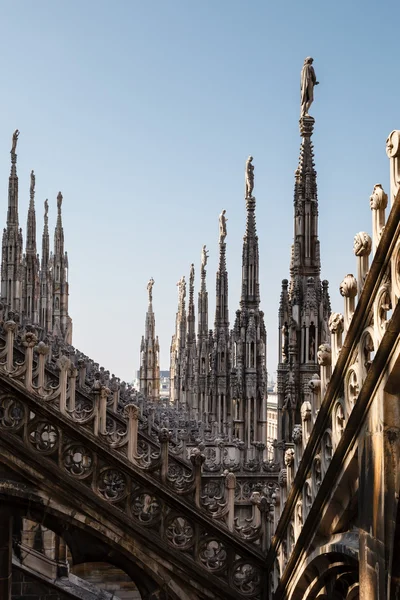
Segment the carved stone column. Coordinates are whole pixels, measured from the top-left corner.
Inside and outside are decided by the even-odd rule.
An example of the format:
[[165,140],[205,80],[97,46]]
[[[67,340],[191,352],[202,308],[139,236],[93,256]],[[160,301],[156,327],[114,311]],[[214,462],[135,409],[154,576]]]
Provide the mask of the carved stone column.
[[6,513],[5,515],[0,509],[0,598],[3,600],[11,600],[12,567],[12,517]]

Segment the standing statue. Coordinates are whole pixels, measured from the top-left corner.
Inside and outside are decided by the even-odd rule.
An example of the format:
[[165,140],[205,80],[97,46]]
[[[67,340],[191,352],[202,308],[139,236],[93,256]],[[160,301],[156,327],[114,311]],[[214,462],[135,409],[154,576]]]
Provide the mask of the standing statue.
[[206,249],[206,245],[203,245],[201,255],[201,266],[203,270],[206,267],[208,259],[209,253],[210,252]]
[[35,187],[35,175],[33,170],[32,169],[30,176],[31,182],[30,187],[30,191],[31,197],[34,193]]
[[182,306],[186,296],[186,285],[185,276],[183,275],[176,285],[178,286],[179,300],[179,305]]
[[150,279],[147,285],[147,289],[149,298],[149,303],[151,303],[153,298],[152,293],[152,289],[155,283],[153,278],[150,278]]
[[301,73],[301,117],[309,117],[308,112],[312,103],[314,99],[314,86],[320,84],[316,79],[315,71],[312,65],[313,61],[313,58],[307,57],[304,62],[304,64]]
[[61,209],[63,197],[61,192],[59,192],[57,196],[57,206],[59,213],[61,210]]
[[12,146],[11,153],[15,155],[16,149],[18,138],[20,133],[18,129],[16,129],[13,134],[12,139]]
[[252,156],[249,156],[246,162],[245,175],[245,185],[246,187],[245,198],[251,198],[254,187],[254,165],[252,164],[253,158]]
[[227,235],[227,228],[226,226],[227,220],[225,216],[226,211],[224,208],[219,216],[219,241],[220,243],[224,243]]
[[48,211],[49,207],[48,203],[48,199],[46,199],[44,203],[45,212],[44,214],[45,220],[48,216]]

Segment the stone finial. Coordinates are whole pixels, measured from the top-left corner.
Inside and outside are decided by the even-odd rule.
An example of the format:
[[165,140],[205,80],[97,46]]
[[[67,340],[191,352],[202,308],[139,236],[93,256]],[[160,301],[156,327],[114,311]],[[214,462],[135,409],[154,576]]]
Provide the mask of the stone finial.
[[381,184],[379,183],[374,185],[373,191],[370,197],[370,206],[371,210],[379,210],[386,209],[388,202],[388,196],[384,191]]
[[400,131],[396,130],[390,133],[387,139],[386,144],[386,149],[387,155],[390,160],[390,189],[391,203],[392,205],[399,189],[400,183]]
[[354,298],[357,294],[357,281],[353,274],[347,274],[339,286],[340,293],[343,297]]
[[370,254],[372,247],[372,240],[370,236],[365,232],[360,232],[355,235],[354,240],[353,250],[355,255],[360,257],[363,256],[367,256]]
[[334,312],[330,315],[328,324],[330,332],[334,334],[335,333],[339,333],[343,331],[344,327],[344,318],[342,314],[340,313]]
[[318,349],[317,355],[318,363],[319,365],[324,366],[329,366],[331,363],[331,349],[329,345],[327,344],[321,344]]

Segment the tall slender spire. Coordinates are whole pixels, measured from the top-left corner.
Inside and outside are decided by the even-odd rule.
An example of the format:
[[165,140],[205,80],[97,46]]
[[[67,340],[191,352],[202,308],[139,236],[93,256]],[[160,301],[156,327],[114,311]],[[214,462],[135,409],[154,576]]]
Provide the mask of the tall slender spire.
[[178,310],[176,316],[175,333],[172,338],[170,353],[170,398],[172,402],[184,402],[181,392],[181,383],[184,378],[183,369],[183,359],[185,350],[186,336],[186,311],[185,307],[186,289],[186,285],[185,276],[182,277],[177,284],[179,294],[178,301]]
[[155,317],[152,304],[154,280],[152,277],[147,284],[148,298],[149,296],[148,309],[146,314],[145,329],[145,334],[142,338],[141,347],[140,380],[140,391],[149,399],[155,401],[159,399],[160,378],[159,357],[159,348],[158,339],[155,334]]
[[18,205],[18,179],[16,166],[17,160],[16,148],[19,135],[19,131],[15,130],[12,138],[11,159],[11,170],[9,179],[8,200],[7,226],[3,233],[2,244],[1,301],[10,308],[19,312],[21,311],[22,279],[22,253],[23,249],[22,232],[19,228]]
[[308,382],[314,373],[319,371],[317,360],[317,352],[320,344],[328,342],[328,322],[330,307],[327,281],[320,281],[320,249],[318,237],[318,212],[317,177],[314,161],[314,151],[311,139],[316,120],[307,113],[313,101],[314,86],[318,83],[312,65],[313,59],[309,57],[304,62],[301,77],[301,114],[299,123],[301,139],[299,163],[295,175],[294,200],[294,241],[291,252],[290,269],[290,283],[283,279],[279,315],[279,330],[280,338],[278,374],[278,434],[281,441],[290,442],[294,425],[301,423],[300,410],[303,403],[309,401]]
[[36,244],[36,224],[35,205],[34,201],[35,197],[35,175],[32,169],[30,177],[30,200],[27,218],[27,229],[26,252],[24,256],[23,265],[22,305],[23,315],[28,321],[35,324],[39,323],[39,263]]
[[42,272],[48,268],[50,253],[49,228],[48,230],[48,208],[49,210],[48,200],[46,199],[44,203],[44,225],[42,237],[42,257],[41,268]]
[[210,352],[208,322],[208,294],[206,284],[206,269],[209,253],[204,244],[201,253],[200,284],[200,290],[198,294],[198,330],[196,354],[197,356],[197,366],[195,376],[195,383],[196,401],[195,408],[198,412],[198,418],[201,418],[208,413],[209,374],[210,363],[209,362]]
[[225,334],[229,334],[229,322],[228,299],[228,274],[226,268],[226,246],[225,239],[227,234],[226,223],[228,219],[224,216],[227,211],[223,210],[219,218],[220,222],[219,251],[219,264],[216,276],[216,299],[215,320],[214,325],[216,335],[217,331],[223,329]]
[[62,205],[63,197],[60,191],[57,196],[57,208],[58,212],[54,238],[54,252],[52,264],[53,270],[53,280],[52,284],[53,300],[53,334],[57,336],[61,335],[67,343],[72,343],[72,322],[68,312],[68,297],[69,293],[68,276],[68,259],[67,254],[64,250],[64,233],[62,223]]
[[20,133],[18,129],[14,133],[12,139],[12,148],[10,152],[11,156],[11,170],[9,180],[8,205],[7,227],[14,226],[18,229],[18,179],[16,166],[17,158],[16,150],[18,138]]
[[241,307],[254,308],[258,308],[260,303],[259,282],[259,260],[258,237],[256,231],[256,225],[255,212],[256,200],[252,194],[254,186],[254,167],[252,163],[254,157],[250,156],[246,163],[246,198],[245,196],[247,214],[246,223],[246,230],[243,241],[242,264],[242,280]]
[[259,308],[260,303],[259,280],[259,260],[258,239],[256,231],[255,210],[256,201],[253,196],[254,182],[254,172],[253,159],[251,155],[246,162],[245,179],[245,197],[247,214],[246,223],[246,230],[243,240],[242,267],[242,290],[239,310],[237,310],[234,328],[232,332],[232,347],[233,362],[232,387],[234,414],[234,427],[235,435],[245,441],[247,448],[251,448],[252,442],[266,440],[266,405],[267,393],[266,350],[266,331],[263,312]]
[[28,211],[27,222],[27,230],[26,251],[26,255],[32,255],[36,257],[37,252],[36,241],[36,224],[35,201],[35,175],[33,169],[31,172],[30,199]]
[[48,221],[48,212],[49,206],[47,198],[44,203],[44,225],[42,237],[42,256],[40,270],[40,291],[39,314],[39,322],[41,327],[47,331],[51,332],[53,328],[53,317],[52,288],[53,282],[52,282],[50,258],[50,247]]

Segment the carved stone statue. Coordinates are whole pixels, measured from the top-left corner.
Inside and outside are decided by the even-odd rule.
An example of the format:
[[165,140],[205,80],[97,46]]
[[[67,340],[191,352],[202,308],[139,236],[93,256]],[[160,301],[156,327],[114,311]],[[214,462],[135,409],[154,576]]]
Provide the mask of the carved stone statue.
[[57,206],[59,212],[61,209],[63,197],[60,191],[57,196]]
[[44,203],[45,213],[44,212],[44,217],[47,218],[48,216],[48,208],[49,210],[48,200],[46,199]]
[[194,265],[192,262],[190,269],[190,287],[193,288],[194,284],[195,272]]
[[13,134],[12,139],[12,146],[11,153],[15,155],[16,149],[18,138],[20,133],[18,129],[16,129]]
[[219,216],[219,242],[224,244],[227,233],[227,228],[226,226],[227,220],[225,216],[226,210],[224,209]]
[[314,99],[314,86],[320,84],[316,79],[315,71],[312,65],[313,61],[313,58],[307,57],[304,62],[304,64],[301,73],[301,117],[309,117],[308,112],[312,103]]
[[147,285],[147,289],[149,298],[149,303],[151,303],[153,298],[152,295],[152,289],[155,283],[153,278],[151,278],[148,283]]
[[205,268],[207,264],[209,253],[210,252],[206,249],[206,245],[203,245],[201,255],[201,264],[202,268]]
[[179,298],[179,304],[182,305],[185,299],[186,295],[186,285],[185,276],[183,275],[177,284],[178,288]]
[[31,183],[30,186],[30,194],[33,195],[35,188],[35,175],[33,170],[32,169],[30,176]]
[[246,187],[245,196],[247,198],[251,198],[252,196],[253,191],[254,187],[254,165],[252,164],[253,158],[252,156],[249,156],[246,162],[245,175],[245,183]]

